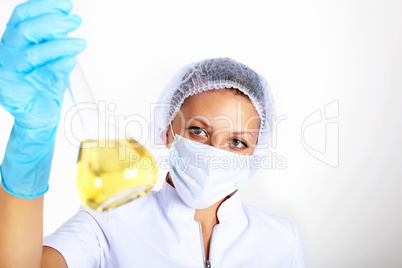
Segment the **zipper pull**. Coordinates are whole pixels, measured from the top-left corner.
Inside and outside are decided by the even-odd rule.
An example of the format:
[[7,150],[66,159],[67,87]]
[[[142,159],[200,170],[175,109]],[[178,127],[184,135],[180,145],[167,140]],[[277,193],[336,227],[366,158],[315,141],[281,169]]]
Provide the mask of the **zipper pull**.
[[205,263],[205,268],[211,268],[211,264],[209,260],[206,260]]

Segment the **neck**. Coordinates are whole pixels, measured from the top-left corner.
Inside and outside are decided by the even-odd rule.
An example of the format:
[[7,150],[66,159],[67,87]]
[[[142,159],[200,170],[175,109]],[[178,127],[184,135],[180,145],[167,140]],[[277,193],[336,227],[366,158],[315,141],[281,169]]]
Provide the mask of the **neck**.
[[[217,215],[218,210],[220,206],[227,198],[223,198],[216,203],[211,206],[207,208],[201,209],[196,209],[195,213],[194,218],[196,221],[200,221],[203,226],[209,226],[213,227],[214,225],[219,223],[219,221]],[[174,186],[173,182],[169,173],[168,172],[167,181],[173,188]],[[230,196],[234,194],[233,192]]]

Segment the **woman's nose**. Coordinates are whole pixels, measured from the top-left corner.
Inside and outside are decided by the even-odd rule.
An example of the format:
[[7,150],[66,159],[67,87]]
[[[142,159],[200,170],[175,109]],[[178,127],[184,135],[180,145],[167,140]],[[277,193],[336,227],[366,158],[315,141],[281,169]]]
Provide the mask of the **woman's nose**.
[[225,149],[226,145],[226,137],[225,139],[224,135],[212,135],[211,139],[209,141],[209,145],[220,149]]

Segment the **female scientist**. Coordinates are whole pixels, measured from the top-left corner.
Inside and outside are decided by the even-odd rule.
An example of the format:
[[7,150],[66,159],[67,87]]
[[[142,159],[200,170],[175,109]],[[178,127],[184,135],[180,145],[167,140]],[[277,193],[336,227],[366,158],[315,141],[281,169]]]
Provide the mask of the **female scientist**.
[[168,155],[170,170],[160,191],[153,192],[119,207],[103,212],[99,212],[83,207],[61,227],[43,240],[43,197],[47,190],[56,132],[60,115],[64,92],[68,85],[68,76],[74,66],[74,56],[85,48],[85,40],[68,38],[66,34],[80,26],[80,17],[69,14],[73,6],[69,0],[31,0],[17,7],[8,23],[0,46],[0,103],[15,119],[1,167],[0,208],[0,267],[240,267],[304,267],[297,230],[288,221],[249,205],[242,204],[237,189],[251,178],[259,166],[260,161],[267,153],[271,130],[272,98],[265,79],[245,65],[228,58],[210,59],[187,65],[176,75],[162,92],[153,124],[158,143],[164,143],[169,149]]

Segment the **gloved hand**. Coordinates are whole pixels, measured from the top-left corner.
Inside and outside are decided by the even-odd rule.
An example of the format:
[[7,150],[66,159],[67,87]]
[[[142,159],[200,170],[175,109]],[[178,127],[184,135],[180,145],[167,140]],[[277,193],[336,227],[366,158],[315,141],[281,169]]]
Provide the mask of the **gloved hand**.
[[48,189],[48,183],[54,148],[56,132],[60,117],[64,93],[69,84],[69,74],[75,66],[74,56],[85,48],[86,42],[82,39],[66,38],[67,34],[80,26],[81,20],[79,16],[69,14],[72,9],[72,4],[70,0],[31,0],[16,7],[8,23],[0,44],[0,103],[14,118],[14,123],[7,146],[3,162],[0,168],[1,182],[4,189],[13,195],[23,198],[34,198],[44,194]]

